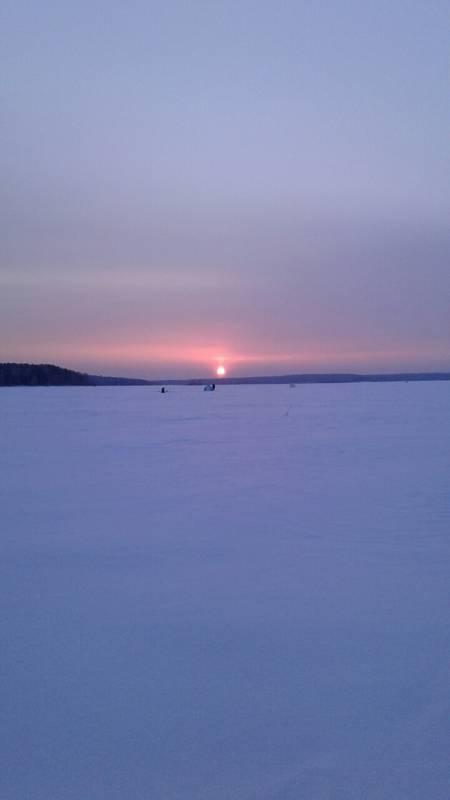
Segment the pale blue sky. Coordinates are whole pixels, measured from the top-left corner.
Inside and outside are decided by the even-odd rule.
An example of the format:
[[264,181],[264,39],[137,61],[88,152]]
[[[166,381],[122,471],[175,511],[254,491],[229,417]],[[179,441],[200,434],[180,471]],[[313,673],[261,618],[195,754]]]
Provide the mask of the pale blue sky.
[[222,357],[233,374],[331,369],[450,369],[450,307],[448,153],[448,3],[434,1],[250,2],[44,2],[4,2],[1,18],[1,163],[0,360],[50,361],[91,370],[144,376],[205,373]]

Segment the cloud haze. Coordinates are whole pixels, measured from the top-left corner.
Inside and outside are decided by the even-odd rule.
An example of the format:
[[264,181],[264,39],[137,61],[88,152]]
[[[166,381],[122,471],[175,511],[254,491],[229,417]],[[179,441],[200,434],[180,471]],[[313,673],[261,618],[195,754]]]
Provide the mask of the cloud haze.
[[39,4],[7,3],[3,15],[3,120],[0,281],[0,360],[51,361],[91,371],[163,377],[207,373],[223,358],[232,374],[332,369],[341,370],[450,369],[450,288],[446,143],[447,7],[441,2],[363,3],[348,0],[342,3],[170,2]]

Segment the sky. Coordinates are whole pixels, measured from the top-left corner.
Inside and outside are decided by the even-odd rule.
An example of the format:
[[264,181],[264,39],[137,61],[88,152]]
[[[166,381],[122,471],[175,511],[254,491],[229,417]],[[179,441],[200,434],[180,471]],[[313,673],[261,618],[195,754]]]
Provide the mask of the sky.
[[0,361],[48,362],[96,373],[164,378],[209,375],[222,363],[230,375],[333,371],[450,370],[449,103],[448,4],[439,0],[284,0],[161,0],[65,2],[4,0],[0,17],[1,180],[0,185]]

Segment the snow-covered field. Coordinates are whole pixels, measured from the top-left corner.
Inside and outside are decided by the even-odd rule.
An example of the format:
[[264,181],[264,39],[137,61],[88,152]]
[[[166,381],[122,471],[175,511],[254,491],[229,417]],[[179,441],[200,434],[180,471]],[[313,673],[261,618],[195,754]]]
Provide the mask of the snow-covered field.
[[1,657],[0,662],[1,713],[0,800],[448,800],[447,696],[450,499],[450,383],[311,386],[220,387],[214,394],[192,387],[175,387],[162,396],[156,388],[25,388],[0,390]]

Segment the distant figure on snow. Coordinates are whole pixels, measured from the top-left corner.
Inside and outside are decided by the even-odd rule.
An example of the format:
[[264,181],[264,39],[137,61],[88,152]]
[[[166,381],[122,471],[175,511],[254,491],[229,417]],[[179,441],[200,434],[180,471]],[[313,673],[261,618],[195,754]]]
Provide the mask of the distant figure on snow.
[[215,391],[216,386],[215,385],[214,383],[210,384],[206,384],[204,387],[204,391]]
[[167,391],[165,387],[163,386],[160,391],[162,392],[160,393],[166,393],[166,391]]

